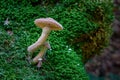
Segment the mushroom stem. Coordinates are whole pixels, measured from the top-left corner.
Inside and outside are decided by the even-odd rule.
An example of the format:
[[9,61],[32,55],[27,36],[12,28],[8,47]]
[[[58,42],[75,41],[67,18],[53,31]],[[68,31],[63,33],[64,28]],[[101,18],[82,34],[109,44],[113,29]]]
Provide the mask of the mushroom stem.
[[46,52],[48,48],[45,46],[44,45],[42,49],[37,56],[33,59],[33,63],[37,63],[39,60],[40,57],[41,59]]
[[39,58],[38,61],[37,67],[40,68],[42,64],[42,58]]
[[29,46],[27,50],[29,51],[27,52],[33,52],[37,49],[39,49],[37,48],[44,44],[48,36],[51,31],[52,30],[48,27],[44,27],[43,29],[42,27],[42,33],[39,39],[33,44]]

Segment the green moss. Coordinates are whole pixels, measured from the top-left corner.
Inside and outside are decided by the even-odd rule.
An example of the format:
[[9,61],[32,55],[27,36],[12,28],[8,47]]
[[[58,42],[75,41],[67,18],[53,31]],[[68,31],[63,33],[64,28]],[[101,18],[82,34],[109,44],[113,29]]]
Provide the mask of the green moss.
[[[34,2],[25,0],[21,1],[13,1],[9,0],[5,2],[4,1],[0,1],[0,7],[2,8],[0,11],[0,58],[0,76],[2,80],[7,80],[5,79],[13,80],[17,79],[34,80],[32,79],[39,80],[63,80],[72,79],[70,80],[84,79],[88,80],[88,77],[86,73],[80,57],[78,57],[78,56],[74,50],[68,51],[69,47],[65,47],[70,45],[66,44],[66,40],[65,36],[63,36],[66,31],[68,30],[64,29],[63,31],[51,32],[51,34],[49,38],[51,46],[52,46],[52,51],[48,51],[47,54],[47,61],[42,65],[43,67],[42,68],[38,70],[36,67],[29,64],[26,59],[28,53],[27,51],[27,47],[37,40],[41,33],[41,29],[40,29],[34,25],[34,21],[36,18],[45,17],[51,17],[55,19],[63,25],[65,29],[64,23],[64,19],[61,19],[67,16],[63,13],[68,14],[67,6],[65,9],[64,5],[61,4],[51,5],[44,3],[37,4],[35,3],[38,1],[37,0]],[[4,25],[4,21],[8,18],[9,23],[8,25]],[[74,12],[73,14],[71,10],[72,17],[73,15],[74,17]],[[37,54],[38,50],[34,53]],[[36,4],[35,6],[32,4]],[[61,10],[65,10],[64,12]],[[70,17],[69,19],[66,21],[69,21]],[[58,16],[63,15],[60,17]]]
[[[104,4],[99,4],[97,3],[91,4],[91,1],[87,1],[87,2],[80,0],[79,1],[75,0],[62,0],[58,1],[54,0],[47,0],[43,1],[39,0],[21,0],[23,1],[7,0],[8,1],[1,0],[0,3],[0,8],[1,6],[0,13],[0,66],[0,75],[1,79],[5,80],[7,79],[12,80],[17,79],[34,80],[32,79],[39,80],[88,80],[88,77],[84,68],[84,66],[82,60],[81,61],[83,52],[82,54],[81,48],[76,47],[78,46],[82,46],[84,42],[81,42],[76,44],[72,44],[72,42],[81,35],[86,34],[93,32],[99,28],[100,28],[99,24],[100,23],[95,21],[95,16],[94,19],[92,13],[96,13],[95,11],[97,7],[95,6],[99,5],[101,13],[98,13],[103,17],[103,21],[101,21],[101,24],[104,20],[104,22],[109,24],[112,19],[111,14],[107,14],[109,13],[111,8],[108,9],[108,5]],[[52,31],[50,34],[49,39],[52,49],[52,51],[48,50],[47,55],[47,61],[41,66],[43,66],[39,71],[36,67],[29,64],[26,59],[28,53],[26,48],[37,40],[41,33],[41,29],[40,29],[34,25],[34,21],[36,18],[40,18],[41,17],[51,17],[53,18],[62,24],[64,28],[64,30],[58,31]],[[5,26],[3,22],[7,19],[7,17],[9,22],[11,23]],[[34,53],[37,54],[38,50]],[[90,11],[89,13],[86,11]],[[96,16],[98,15],[97,13]]]

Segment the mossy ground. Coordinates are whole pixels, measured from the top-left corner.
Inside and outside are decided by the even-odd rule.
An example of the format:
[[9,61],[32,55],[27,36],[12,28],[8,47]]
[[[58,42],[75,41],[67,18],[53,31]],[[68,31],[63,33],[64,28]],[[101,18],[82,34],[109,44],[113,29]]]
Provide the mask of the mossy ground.
[[[107,8],[109,4],[104,3],[98,4],[100,3],[95,3],[91,5],[91,1],[86,2],[81,0],[76,2],[76,0],[72,0],[70,1],[66,0],[62,0],[57,2],[53,0],[53,1],[47,0],[49,1],[27,0],[20,1],[10,0],[6,1],[2,0],[0,2],[0,8],[1,6],[0,13],[0,74],[1,80],[22,80],[20,79],[27,80],[88,80],[88,77],[84,68],[84,67],[83,63],[81,59],[82,57],[82,53],[80,48],[77,53],[77,44],[73,44],[69,43],[72,41],[76,38],[83,34],[88,34],[92,31],[96,30],[100,27],[97,22],[94,21],[92,13],[95,13],[95,11],[98,5],[102,7],[104,15],[101,15],[106,23],[110,24],[111,18],[112,20],[111,14],[108,15],[109,11],[110,13],[111,8],[109,9]],[[37,69],[37,67],[29,64],[26,59],[28,54],[27,49],[27,47],[33,43],[37,40],[41,33],[41,29],[35,26],[34,24],[34,20],[41,17],[51,17],[53,18],[62,24],[64,28],[64,30],[60,31],[52,31],[49,37],[49,39],[51,46],[52,50],[48,50],[47,53],[47,61],[43,64],[41,69]],[[8,25],[4,25],[4,21],[5,22],[8,17],[9,24]],[[34,57],[38,52],[39,50],[35,52]],[[89,5],[90,7],[86,6]]]

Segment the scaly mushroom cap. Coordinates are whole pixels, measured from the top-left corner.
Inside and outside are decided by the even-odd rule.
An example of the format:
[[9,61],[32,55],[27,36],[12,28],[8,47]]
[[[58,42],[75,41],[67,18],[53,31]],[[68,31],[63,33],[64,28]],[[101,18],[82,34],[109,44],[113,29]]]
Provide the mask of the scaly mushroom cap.
[[55,20],[51,18],[38,18],[40,19],[36,19],[34,22],[36,25],[37,26],[41,28],[48,27],[50,27],[51,30],[62,30],[63,29],[62,25]]

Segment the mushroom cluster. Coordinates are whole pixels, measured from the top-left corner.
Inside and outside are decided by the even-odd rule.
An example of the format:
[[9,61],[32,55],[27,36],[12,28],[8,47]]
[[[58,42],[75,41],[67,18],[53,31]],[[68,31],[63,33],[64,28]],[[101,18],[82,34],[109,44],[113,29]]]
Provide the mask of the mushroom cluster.
[[38,18],[40,19],[36,19],[34,22],[36,25],[37,26],[41,28],[42,28],[42,33],[38,40],[33,44],[29,46],[27,50],[29,53],[30,56],[34,51],[40,47],[42,47],[41,51],[39,53],[32,61],[32,63],[36,64],[36,63],[40,64],[42,60],[43,55],[46,53],[47,49],[50,49],[51,48],[49,42],[46,41],[49,35],[52,30],[62,30],[63,29],[62,25],[52,18]]

